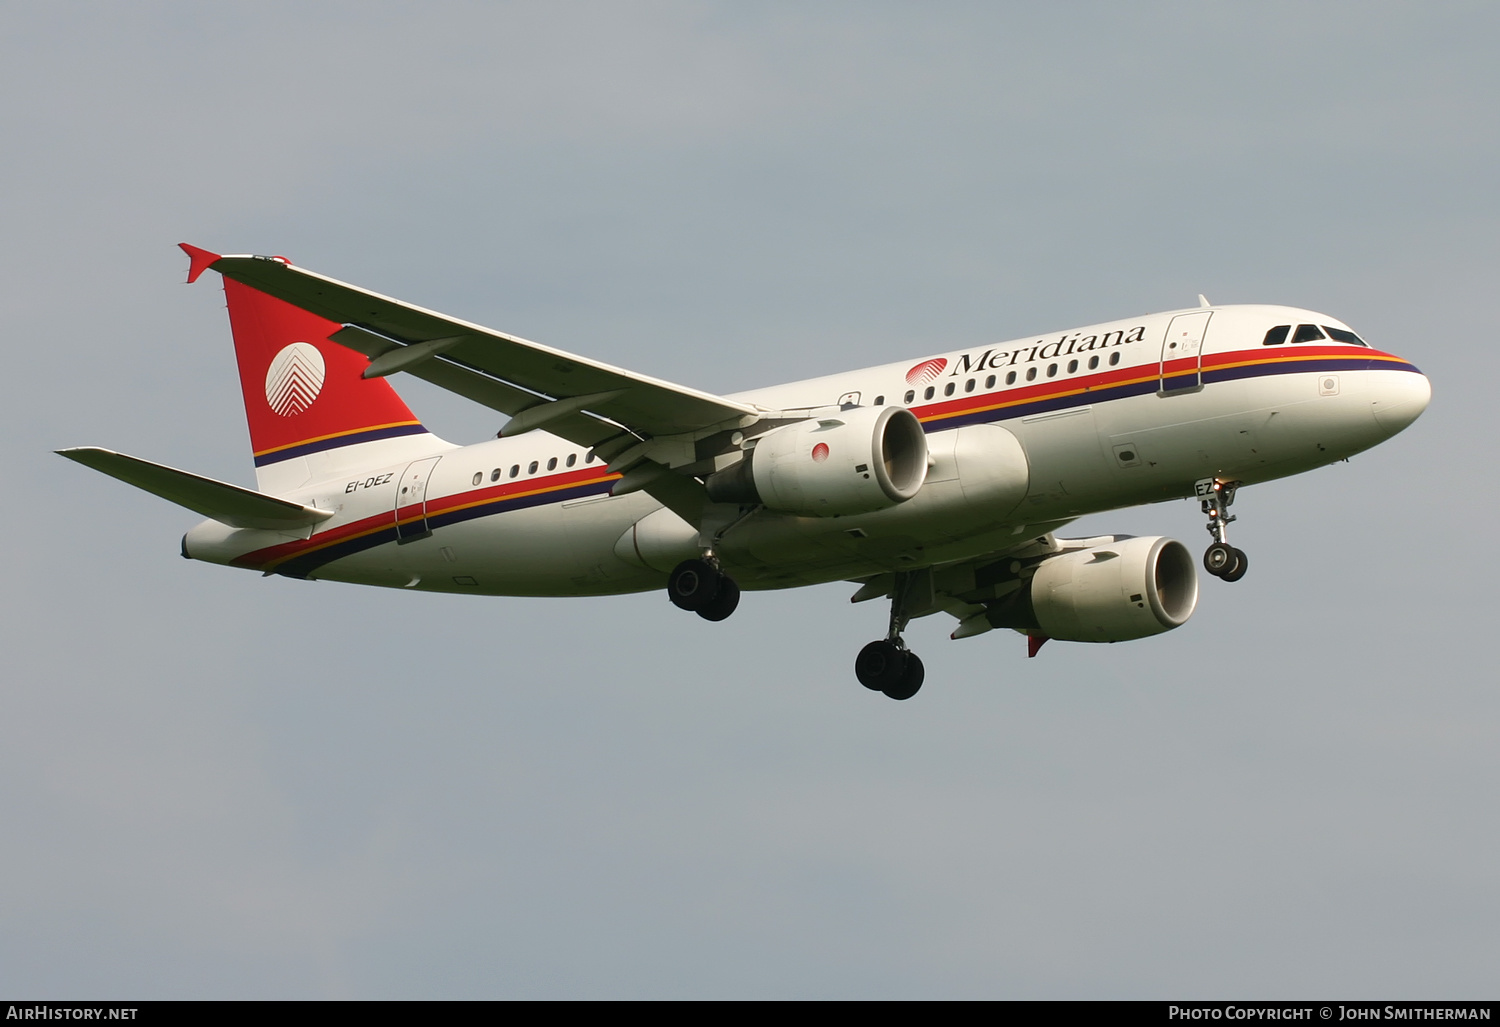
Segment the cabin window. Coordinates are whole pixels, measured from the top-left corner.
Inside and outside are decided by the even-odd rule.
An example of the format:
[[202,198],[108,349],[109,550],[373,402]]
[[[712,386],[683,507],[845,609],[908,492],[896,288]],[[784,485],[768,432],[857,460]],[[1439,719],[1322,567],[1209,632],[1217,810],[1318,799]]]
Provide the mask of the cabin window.
[[1099,362],[1099,357],[1096,354],[1089,359],[1088,366],[1089,370],[1097,369]]
[[996,382],[996,375],[991,375],[986,378],[985,385],[985,389],[994,389]]
[[885,399],[884,395],[877,395],[874,400],[874,406],[880,406],[884,405]]
[[904,403],[908,405],[914,401],[915,395],[915,390],[908,390],[904,398]]
[[483,471],[476,471],[472,479],[472,484],[476,486],[480,485],[483,480]]
[[1034,366],[1027,369],[1026,376],[1026,381],[1031,381],[1036,378],[1037,370]]
[[957,384],[953,382],[948,382],[944,389],[944,395],[949,396],[953,395]]
[[968,379],[965,384],[964,392],[968,393],[973,391],[976,384],[975,379]]
[[1005,381],[1006,385],[1011,385],[1015,383],[1017,376],[1017,374],[1014,370],[1007,373]]
[[1328,326],[1322,326],[1325,333],[1334,340],[1343,343],[1370,348],[1367,343],[1352,331]]
[[930,400],[934,397],[935,391],[935,387],[929,386],[924,391],[924,399]]
[[527,473],[530,475],[537,473],[539,465],[538,461],[533,461],[529,464]]
[[496,482],[502,477],[502,468],[495,468],[491,473],[490,478],[491,482]]
[[509,478],[515,478],[519,475],[520,467],[518,464],[511,467],[509,473]]
[[1074,373],[1078,370],[1079,362],[1075,359],[1070,361],[1067,368],[1067,372],[1070,374]]
[[1114,366],[1120,362],[1120,354],[1118,351],[1111,354],[1109,360],[1109,365]]
[[575,465],[577,457],[577,454],[569,454],[566,460],[566,466],[571,467]]
[[1290,325],[1280,325],[1272,328],[1267,332],[1262,345],[1279,345],[1284,343],[1290,330]]
[[1298,325],[1296,333],[1292,341],[1296,343],[1312,342],[1321,341],[1324,337],[1322,333],[1317,326],[1308,324]]
[[548,459],[547,468],[550,472],[557,467],[558,461],[557,457],[553,457]]
[[1047,368],[1047,376],[1050,378],[1056,376],[1058,369],[1058,365],[1054,363]]

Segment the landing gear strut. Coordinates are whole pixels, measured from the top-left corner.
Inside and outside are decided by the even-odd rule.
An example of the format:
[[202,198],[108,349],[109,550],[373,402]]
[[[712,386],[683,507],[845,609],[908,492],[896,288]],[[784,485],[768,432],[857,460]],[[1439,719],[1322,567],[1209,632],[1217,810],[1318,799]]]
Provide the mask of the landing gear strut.
[[1197,483],[1196,490],[1201,499],[1201,510],[1208,518],[1207,530],[1215,540],[1204,553],[1203,563],[1207,572],[1226,581],[1233,582],[1243,577],[1248,568],[1248,559],[1244,551],[1227,544],[1227,525],[1238,518],[1226,512],[1234,501],[1239,481],[1222,482],[1215,479],[1208,479]]
[[855,661],[856,678],[867,688],[882,692],[891,699],[906,700],[915,695],[924,681],[925,669],[919,656],[907,649],[901,634],[910,618],[906,605],[914,575],[903,573],[896,575],[888,634],[885,639],[874,641],[863,647]]
[[737,607],[740,597],[740,589],[734,580],[720,569],[711,554],[705,554],[706,559],[688,559],[679,564],[669,576],[668,594],[672,603],[682,609],[694,612],[707,621],[721,621],[729,617]]

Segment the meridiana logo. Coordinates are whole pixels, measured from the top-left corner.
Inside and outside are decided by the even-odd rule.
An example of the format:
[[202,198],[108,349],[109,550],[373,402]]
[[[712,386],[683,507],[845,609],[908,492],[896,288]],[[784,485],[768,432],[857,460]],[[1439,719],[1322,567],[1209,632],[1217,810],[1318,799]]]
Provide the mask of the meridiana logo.
[[906,374],[906,380],[910,385],[919,386],[937,378],[947,366],[947,359],[939,357],[927,360],[912,367]]
[[319,395],[325,380],[325,364],[319,349],[305,342],[294,342],[278,352],[271,362],[265,381],[265,393],[268,404],[275,413],[284,417],[294,416],[308,409]]

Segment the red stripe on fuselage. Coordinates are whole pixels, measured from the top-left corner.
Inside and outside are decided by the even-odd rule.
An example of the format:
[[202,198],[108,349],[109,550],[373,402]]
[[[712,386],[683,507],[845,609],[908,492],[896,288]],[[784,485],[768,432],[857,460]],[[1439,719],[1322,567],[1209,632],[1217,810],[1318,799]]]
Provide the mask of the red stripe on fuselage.
[[[1161,363],[1154,362],[1044,381],[1036,384],[975,393],[910,408],[924,424],[993,410],[997,411],[1075,395],[1084,395],[1126,385],[1158,380],[1162,372]],[[1283,365],[1318,360],[1339,359],[1363,363],[1374,361],[1389,362],[1394,365],[1409,366],[1402,358],[1378,351],[1341,346],[1300,346],[1293,350],[1268,354],[1260,350],[1244,350],[1203,355],[1201,367],[1203,371],[1260,365]],[[1199,367],[1198,358],[1189,357],[1168,361],[1165,369],[1168,376],[1191,372]]]
[[[416,505],[403,506],[400,522],[404,524],[461,509],[490,504],[502,505],[507,501],[537,494],[618,479],[620,475],[610,473],[603,467],[589,467],[536,478],[522,479],[427,499],[424,513],[406,514]],[[394,528],[397,523],[395,510],[388,508],[375,514],[320,532],[305,540],[299,539],[253,551],[235,559],[232,565],[268,570],[295,557],[373,533]]]

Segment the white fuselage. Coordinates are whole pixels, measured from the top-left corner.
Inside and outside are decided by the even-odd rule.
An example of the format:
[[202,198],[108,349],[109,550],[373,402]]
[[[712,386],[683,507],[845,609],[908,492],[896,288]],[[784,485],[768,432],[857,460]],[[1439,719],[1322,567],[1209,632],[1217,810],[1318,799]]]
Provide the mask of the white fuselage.
[[[763,389],[730,397],[785,417],[830,417],[851,406],[906,405],[924,423],[929,451],[927,478],[914,499],[871,513],[822,518],[744,509],[716,546],[717,557],[746,589],[787,587],[963,561],[1006,550],[1083,514],[1192,495],[1194,482],[1208,477],[1250,483],[1291,475],[1347,457],[1394,435],[1421,414],[1431,394],[1428,380],[1400,358],[1348,341],[1264,344],[1268,330],[1279,325],[1347,326],[1317,312],[1272,306],[1234,306],[1175,311]],[[611,594],[658,588],[676,562],[701,552],[699,531],[642,491],[612,497],[617,475],[579,446],[537,431],[459,448],[433,442],[425,453],[379,451],[383,466],[359,466],[359,447],[351,447],[337,475],[289,489],[285,498],[336,513],[314,529],[292,534],[201,524],[184,537],[184,556],[293,576],[439,591],[515,595]]]

